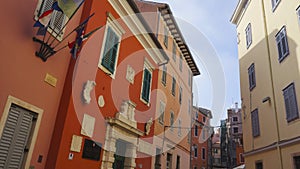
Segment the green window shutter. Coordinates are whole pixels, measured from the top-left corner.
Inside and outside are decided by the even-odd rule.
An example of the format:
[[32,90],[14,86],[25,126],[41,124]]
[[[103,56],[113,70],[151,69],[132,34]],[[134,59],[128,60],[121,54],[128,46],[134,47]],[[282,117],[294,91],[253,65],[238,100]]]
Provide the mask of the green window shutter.
[[119,44],[119,39],[115,32],[109,27],[108,26],[106,40],[104,50],[102,61],[102,63],[101,64],[113,74],[114,73],[116,61],[118,48]]
[[150,91],[151,75],[150,71],[148,69],[144,69],[144,75],[143,84],[142,95],[142,99],[143,99],[147,102],[149,102]]

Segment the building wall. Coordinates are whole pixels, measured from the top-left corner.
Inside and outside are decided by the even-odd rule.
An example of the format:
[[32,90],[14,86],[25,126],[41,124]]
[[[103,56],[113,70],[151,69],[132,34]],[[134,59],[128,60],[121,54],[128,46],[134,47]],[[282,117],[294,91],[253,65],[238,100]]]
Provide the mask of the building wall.
[[[115,151],[116,148],[112,146],[106,146],[107,137],[115,137],[119,134],[124,138],[129,140],[133,139],[134,141],[140,143],[133,146],[138,150],[131,155],[137,155],[135,162],[137,166],[149,166],[151,163],[151,148],[141,147],[141,142],[147,142],[142,145],[147,145],[153,143],[153,126],[151,126],[149,134],[139,138],[131,138],[132,132],[128,129],[123,129],[122,133],[114,133],[110,136],[106,133],[109,125],[104,121],[110,118],[114,118],[117,113],[121,111],[120,108],[124,100],[129,100],[136,104],[134,118],[137,122],[137,130],[144,134],[145,130],[145,125],[150,118],[155,119],[156,97],[155,91],[157,88],[157,80],[158,76],[157,65],[153,60],[153,56],[148,53],[133,33],[131,27],[121,19],[117,23],[125,30],[120,45],[119,54],[115,77],[113,78],[97,66],[102,48],[105,27],[102,28],[89,38],[82,49],[80,56],[77,60],[75,74],[69,74],[75,84],[72,93],[66,89],[64,99],[61,106],[61,118],[57,119],[58,123],[56,130],[56,137],[52,140],[53,146],[52,156],[54,160],[48,162],[48,168],[100,168],[104,168],[103,163],[104,150],[111,151]],[[102,0],[100,1],[90,1],[85,4],[83,14],[83,20],[95,11],[95,14],[88,23],[86,33],[100,26],[106,24],[108,11],[115,19],[121,18],[119,14],[109,1]],[[90,139],[98,143],[102,146],[100,161],[87,160],[82,158],[83,150],[83,141],[81,147],[80,152],[75,152],[70,150],[72,138],[73,134],[79,136],[83,139]],[[140,100],[144,65],[146,59],[153,67],[150,103],[147,104]],[[92,137],[84,135],[81,131],[84,113],[96,119]],[[96,82],[96,86],[91,90],[91,104],[84,104],[82,98],[83,87],[87,80],[92,80]],[[135,71],[134,82],[132,85],[126,78],[127,68],[129,64]],[[99,96],[103,96],[105,105],[99,108],[98,101]],[[73,153],[73,160],[67,160],[69,153]],[[71,88],[70,84],[65,88]]]
[[[0,115],[2,119],[0,126],[3,126],[7,116],[3,116],[11,105],[5,105],[10,95],[18,100],[17,105],[29,110],[39,113],[37,118],[39,123],[35,128],[34,141],[36,143],[29,148],[28,164],[26,167],[32,166],[37,169],[41,169],[45,167],[47,157],[56,117],[67,71],[71,57],[68,49],[61,51],[49,58],[47,62],[44,62],[34,54],[41,47],[31,39],[36,35],[37,28],[33,28],[34,21],[33,19],[38,1],[27,2],[25,6],[13,1],[6,1],[1,8],[1,12],[0,21],[6,25],[1,28],[1,34],[2,40],[0,40],[1,48],[1,56],[0,60],[1,64],[0,72],[1,82],[0,86],[1,90],[0,97]],[[80,14],[75,16],[66,28],[65,35],[69,32],[79,23]],[[46,73],[52,75],[57,81],[55,88],[45,82]],[[75,38],[73,34],[68,40],[71,41]],[[42,158],[41,162],[37,162],[40,155]],[[40,109],[40,113],[34,110]],[[37,37],[41,39],[43,37]],[[58,42],[56,40],[54,44]]]
[[[291,122],[287,122],[285,104],[283,94],[283,89],[293,82],[295,86],[297,101],[299,106],[299,60],[297,56],[300,54],[300,51],[298,47],[300,34],[298,25],[299,19],[296,13],[296,9],[300,5],[298,1],[294,0],[290,1],[281,1],[273,12],[271,1],[250,1],[245,11],[240,13],[240,19],[234,22],[237,26],[237,33],[240,39],[238,46],[240,65],[241,92],[243,104],[243,118],[244,146],[246,154],[246,167],[254,168],[255,161],[259,156],[263,162],[263,168],[292,168],[292,158],[294,151],[287,152],[294,145],[290,144],[285,145],[280,144],[276,151],[275,150],[247,155],[247,152],[251,152],[267,146],[279,141],[284,142],[287,140],[292,140],[293,144],[300,145],[296,138],[300,135],[300,132],[295,128],[299,128],[299,118]],[[280,63],[278,59],[278,51],[275,37],[284,25],[285,26],[288,39],[289,55]],[[260,130],[260,136],[256,137],[252,137],[251,112],[256,108],[258,108]],[[249,90],[248,69],[253,62],[255,65],[256,87],[251,91]],[[252,30],[252,45],[247,49],[245,36],[245,27],[251,22]],[[270,97],[270,101],[262,102],[265,97]]]
[[[194,146],[196,145],[198,150],[197,157],[195,157],[195,152],[194,148],[192,148],[191,155],[191,160],[192,158],[191,165],[192,167],[203,168],[208,168],[208,160],[211,158],[208,156],[209,146],[208,148],[208,143],[210,136],[210,119],[211,117],[204,113],[198,108],[197,107],[193,107],[193,112],[192,110],[193,118],[193,127],[192,125],[191,135],[192,141],[191,145]],[[198,136],[195,136],[195,130],[196,126],[198,129]],[[205,149],[205,154],[203,159],[202,149]]]

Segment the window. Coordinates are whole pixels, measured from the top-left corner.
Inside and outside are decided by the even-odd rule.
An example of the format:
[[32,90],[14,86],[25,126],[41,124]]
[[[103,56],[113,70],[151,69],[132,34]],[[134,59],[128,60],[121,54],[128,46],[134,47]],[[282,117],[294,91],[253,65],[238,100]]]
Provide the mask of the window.
[[232,120],[233,122],[237,122],[238,121],[238,117],[233,117]]
[[290,85],[286,87],[283,91],[284,100],[285,102],[286,116],[287,122],[289,122],[295,119],[299,118],[299,114],[298,109],[296,96],[294,83],[291,83]]
[[194,166],[194,169],[197,169],[197,166]]
[[160,100],[160,105],[159,114],[160,112],[159,118],[159,122],[162,124],[164,124],[164,117],[165,107],[165,103],[161,101]]
[[199,116],[198,112],[195,112],[195,119],[198,120]]
[[194,136],[198,136],[198,126],[196,124],[194,127]]
[[176,169],[180,169],[180,156],[177,155],[176,168]]
[[249,86],[250,92],[256,85],[256,81],[255,72],[255,68],[254,63],[252,64],[251,65],[248,69],[249,84]]
[[[49,28],[52,30],[50,31],[56,35],[59,33],[59,36],[57,36],[60,40],[62,39],[63,29],[65,24],[67,20],[67,18],[65,14],[64,14],[60,11],[54,10],[51,16],[50,22],[49,24]],[[46,11],[50,10],[52,7],[54,0],[43,0],[39,6],[37,7],[36,18],[37,20],[39,16],[40,16]]]
[[272,9],[274,12],[280,2],[282,0],[271,0],[272,2]]
[[156,149],[155,164],[155,169],[161,169],[161,150],[157,148]]
[[113,29],[109,26],[108,27],[106,32],[105,45],[102,60],[101,64],[109,73],[114,74],[115,69],[116,65],[118,52],[119,48],[119,43],[120,39],[119,37]]
[[249,23],[246,28],[245,30],[246,36],[246,45],[248,49],[252,43],[252,33],[251,24]]
[[202,140],[204,141],[206,138],[206,131],[207,131],[205,127],[202,131]]
[[244,157],[242,153],[239,154],[240,158],[240,163],[244,163]]
[[202,148],[202,160],[205,160],[206,158],[206,149],[204,148]]
[[176,85],[176,81],[175,77],[173,77],[172,82],[172,95],[175,96]]
[[175,41],[173,41],[172,54],[172,56],[175,63],[176,61],[176,45]]
[[182,55],[180,55],[179,64],[179,69],[182,73],[182,65],[183,59]]
[[191,111],[191,102],[189,98],[188,103],[188,112],[190,115]]
[[167,158],[166,169],[172,169],[172,154],[168,153],[167,154]]
[[252,128],[252,133],[253,137],[256,137],[260,135],[260,129],[259,122],[258,109],[255,109],[255,110],[251,112],[251,116]]
[[144,66],[143,79],[142,83],[141,100],[147,103],[149,103],[150,99],[150,95],[152,79],[152,71],[151,66],[147,63],[149,62],[145,61]]
[[165,85],[166,85],[167,75],[167,66],[165,65],[163,65],[162,79],[162,83]]
[[206,117],[204,115],[202,118],[202,122],[205,123],[206,121]]
[[238,127],[233,127],[233,133],[238,133]]
[[256,162],[255,167],[255,169],[263,169],[263,163],[261,162]]
[[164,44],[168,49],[168,31],[167,27],[164,27]]
[[197,145],[192,146],[194,147],[194,157],[197,158],[198,156],[198,149]]
[[172,111],[170,114],[170,122],[171,130],[173,130],[174,118],[174,113]]
[[181,136],[182,135],[181,128],[181,119],[179,119],[178,122],[178,136]]
[[182,87],[180,87],[179,90],[179,102],[181,105],[182,101]]
[[191,77],[191,73],[192,72],[188,71],[188,85],[191,86],[192,76]]
[[289,50],[287,36],[286,31],[286,27],[284,26],[276,35],[276,40],[278,51],[278,58],[279,62],[283,61],[285,57],[289,55]]
[[297,12],[299,24],[300,24],[300,5],[296,10]]
[[294,168],[296,169],[300,169],[300,156],[294,156],[293,158],[294,164]]

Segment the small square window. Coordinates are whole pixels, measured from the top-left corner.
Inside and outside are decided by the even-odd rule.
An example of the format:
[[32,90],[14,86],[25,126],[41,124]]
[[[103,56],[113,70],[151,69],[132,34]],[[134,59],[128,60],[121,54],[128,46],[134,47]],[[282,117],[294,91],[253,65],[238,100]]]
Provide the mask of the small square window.
[[294,163],[294,167],[295,169],[299,169],[300,167],[300,156],[294,156],[293,159]]
[[289,54],[288,40],[287,37],[286,28],[285,26],[277,33],[276,37],[276,41],[278,50],[278,58],[279,62],[283,61]]
[[245,30],[246,36],[246,45],[248,49],[252,43],[252,31],[251,24],[249,23],[246,28]]
[[233,117],[232,120],[234,122],[238,122],[238,117]]
[[256,162],[255,167],[255,169],[263,169],[263,163],[261,162]]
[[234,134],[238,133],[238,127],[233,127],[233,132]]

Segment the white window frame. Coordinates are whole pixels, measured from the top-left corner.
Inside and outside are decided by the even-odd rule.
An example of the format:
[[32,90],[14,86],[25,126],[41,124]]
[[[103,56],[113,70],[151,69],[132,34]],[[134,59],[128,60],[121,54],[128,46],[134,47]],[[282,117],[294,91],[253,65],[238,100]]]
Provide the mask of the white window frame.
[[[104,38],[103,38],[101,50],[99,59],[98,64],[98,68],[99,68],[113,79],[115,79],[116,74],[117,70],[118,61],[120,49],[122,39],[122,35],[125,34],[125,30],[122,27],[112,15],[111,13],[107,13],[107,20],[105,30]],[[115,64],[114,71],[112,74],[107,68],[105,68],[102,64],[102,59],[104,55],[103,54],[105,49],[105,45],[107,38],[108,29],[109,27],[113,30],[118,37],[119,39],[119,43],[117,51]]]
[[[142,78],[142,82],[140,94],[140,100],[145,104],[148,106],[150,106],[151,96],[152,82],[153,76],[153,72],[154,68],[147,58],[145,58],[144,63],[143,74]],[[149,92],[149,100],[148,102],[142,98],[142,94],[144,83],[144,69],[146,69],[150,72],[151,76]]]
[[[276,43],[278,54],[278,58],[279,62],[282,62],[289,54],[289,50],[288,39],[287,35],[286,28],[284,25],[280,30],[275,36]],[[286,51],[287,52],[283,53],[283,45],[287,46],[286,47]],[[282,53],[279,53],[279,46],[280,48]],[[281,43],[284,38],[284,44]]]
[[252,28],[251,23],[249,23],[246,28],[245,30],[246,38],[246,43],[247,49],[251,46],[252,42]]
[[[57,37],[56,39],[59,41],[62,41],[66,26],[63,30],[62,30],[58,36],[57,36],[57,32],[56,34],[55,30],[52,30],[51,25],[52,23],[53,25],[53,20],[52,18],[49,24],[49,26],[47,30],[47,31],[53,35],[53,37]],[[34,13],[34,17],[35,21],[37,21],[39,16],[38,16],[40,13],[40,11],[44,1],[47,1],[45,0],[38,0],[37,6],[35,11]],[[65,25],[68,20],[69,19],[65,16],[61,19],[63,19],[63,25]],[[54,10],[52,14],[53,16],[51,18],[57,17],[56,16],[58,12]],[[54,3],[55,0],[53,0]]]

